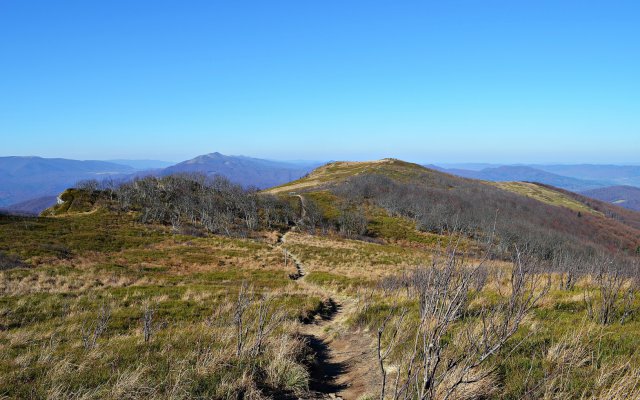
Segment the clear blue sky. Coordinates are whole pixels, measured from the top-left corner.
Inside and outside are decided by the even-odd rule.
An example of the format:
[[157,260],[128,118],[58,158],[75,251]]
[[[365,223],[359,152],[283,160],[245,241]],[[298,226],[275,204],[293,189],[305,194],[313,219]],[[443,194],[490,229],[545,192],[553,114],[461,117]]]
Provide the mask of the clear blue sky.
[[640,1],[565,1],[561,0],[499,1],[175,1],[53,1],[5,0],[0,3],[0,155],[34,155],[87,159],[136,158],[179,160],[214,151],[280,159],[365,159],[389,156],[424,162],[640,162]]

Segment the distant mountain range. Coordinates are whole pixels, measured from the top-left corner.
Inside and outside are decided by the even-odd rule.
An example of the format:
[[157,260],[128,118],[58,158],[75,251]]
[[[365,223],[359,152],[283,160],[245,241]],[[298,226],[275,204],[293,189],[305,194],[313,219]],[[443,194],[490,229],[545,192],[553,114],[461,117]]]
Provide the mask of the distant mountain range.
[[608,185],[617,185],[640,186],[640,166],[606,165],[580,164],[576,165],[545,165],[535,166],[535,168],[545,171],[565,176],[579,179],[596,181],[605,183]]
[[619,206],[634,210],[640,210],[640,170],[640,166],[594,165],[590,164],[570,165],[537,165],[533,166],[521,165],[492,166],[484,167],[489,164],[463,164],[459,165],[448,165],[448,169],[433,165],[426,166],[444,172],[463,177],[497,182],[510,181],[521,181],[536,182],[579,193],[595,199],[615,204]]
[[583,195],[599,200],[611,203],[619,206],[638,211],[640,211],[640,188],[631,186],[611,186],[609,187],[600,188],[582,192]]
[[163,161],[157,160],[141,160],[119,159],[114,160],[107,160],[110,162],[122,165],[129,166],[135,169],[140,171],[154,169],[162,169],[171,166],[175,164],[174,162]]
[[[511,180],[524,180],[519,177],[533,176],[533,172],[523,168],[530,168],[538,171],[539,179],[557,179],[558,176],[577,179],[584,182],[572,181],[567,182],[577,190],[588,190],[590,186],[596,185],[596,187],[625,185],[640,187],[640,165],[609,165],[587,164],[566,164],[538,165],[534,164],[508,165],[471,163],[464,163],[460,164],[441,164],[435,168],[457,175],[472,177],[474,172],[487,173],[487,180],[501,180],[515,178]],[[556,175],[546,177],[539,172],[550,173]],[[496,173],[503,174],[505,178],[496,175],[495,169],[501,169]],[[482,176],[481,173],[474,176]],[[542,182],[549,184],[551,182]]]
[[90,179],[102,179],[106,177],[124,177],[136,171],[132,167],[104,161],[83,161],[64,159],[52,159],[37,157],[0,157],[0,207],[5,207],[28,200],[57,194],[81,180]]
[[299,178],[319,165],[312,163],[302,164],[273,161],[242,156],[227,156],[216,152],[197,157],[180,163],[162,170],[161,174],[166,175],[178,173],[203,173],[210,176],[217,175],[222,175],[234,182],[247,187],[254,186],[263,189],[285,183]]
[[604,183],[564,176],[527,166],[503,166],[486,168],[479,170],[453,169],[447,169],[428,165],[427,167],[435,168],[444,172],[463,177],[497,182],[508,181],[523,181],[543,183],[568,190],[575,191],[582,191],[597,188],[608,185]]
[[19,215],[37,215],[46,209],[56,204],[57,199],[57,195],[51,195],[36,198],[13,204],[7,207],[0,209],[0,212]]
[[202,173],[210,176],[222,175],[234,182],[247,187],[251,186],[265,188],[282,184],[301,177],[322,163],[304,162],[282,162],[239,156],[228,156],[217,153],[211,153],[173,165],[167,162],[151,160],[117,160],[118,163],[111,161],[83,161],[64,159],[52,159],[37,157],[0,157],[0,208],[6,212],[36,214],[54,204],[56,195],[82,180],[91,179],[101,180],[108,177],[120,180],[132,179],[137,176],[152,175],[167,175],[177,173]]
[[[57,158],[53,159],[37,157],[0,157],[0,209],[16,213],[38,213],[55,202],[55,195],[82,180],[112,178],[118,180],[132,179],[138,176],[151,175],[161,176],[177,173],[202,173],[209,176],[220,175],[246,187],[252,186],[263,189],[283,184],[297,179],[324,163],[320,162],[300,161],[283,162],[240,156],[229,156],[215,152],[197,157],[174,165],[170,162],[154,160],[140,160],[82,161]],[[627,208],[634,208],[637,200],[633,186],[640,186],[640,166],[594,165],[509,165],[481,164],[477,163],[441,166],[427,165],[427,167],[459,176],[490,181],[525,181],[541,183],[576,192],[581,192],[596,199],[612,202]]]

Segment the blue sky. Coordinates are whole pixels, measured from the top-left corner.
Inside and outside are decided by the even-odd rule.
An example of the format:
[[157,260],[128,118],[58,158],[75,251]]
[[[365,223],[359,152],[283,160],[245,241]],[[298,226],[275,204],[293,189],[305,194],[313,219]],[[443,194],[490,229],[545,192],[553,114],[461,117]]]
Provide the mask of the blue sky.
[[214,151],[278,159],[369,159],[389,156],[423,162],[640,162],[640,2],[634,1],[232,1],[49,1],[5,0],[0,3],[0,155],[35,155],[87,159],[136,158],[179,160]]

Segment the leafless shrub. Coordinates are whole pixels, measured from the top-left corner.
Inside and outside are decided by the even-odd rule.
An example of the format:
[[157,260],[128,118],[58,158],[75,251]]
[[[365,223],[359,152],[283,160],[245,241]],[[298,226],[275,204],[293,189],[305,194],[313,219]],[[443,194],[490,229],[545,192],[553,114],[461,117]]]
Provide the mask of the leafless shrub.
[[364,314],[369,309],[373,302],[374,289],[369,289],[365,288],[360,290],[359,290],[357,299],[359,308]]
[[486,284],[489,276],[489,270],[485,264],[478,265],[478,267],[474,275],[473,284],[473,289],[477,292],[482,291]]
[[613,323],[619,315],[620,323],[624,323],[634,311],[634,300],[636,296],[637,289],[634,280],[629,278],[624,268],[624,261],[609,255],[602,254],[593,259],[593,269],[592,276],[595,288],[591,287],[586,287],[583,294],[583,298],[586,306],[588,316],[595,321],[601,324],[606,325]]
[[85,321],[81,329],[83,347],[87,350],[95,348],[98,338],[106,331],[111,315],[111,311],[109,306],[103,305],[100,309],[97,317],[95,321],[89,322]]
[[622,311],[619,320],[620,323],[623,324],[630,318],[635,311],[635,301],[637,294],[637,289],[633,286],[626,289],[622,299]]
[[[429,268],[419,268],[411,275],[408,292],[418,303],[417,322],[393,310],[380,326],[378,352],[382,370],[383,392],[386,386],[385,361],[388,354],[396,351],[397,368],[392,399],[444,399],[455,398],[471,388],[488,388],[482,383],[493,374],[494,370],[485,364],[488,359],[499,352],[517,330],[530,310],[546,293],[549,287],[549,279],[539,274],[533,258],[516,248],[508,288],[501,293],[501,300],[496,304],[482,306],[478,309],[471,307],[469,300],[474,280],[482,264],[465,265],[453,250],[444,261],[436,262]],[[403,332],[404,340],[397,342],[398,332]],[[445,339],[452,336],[453,340]]]
[[150,341],[152,336],[155,332],[154,322],[154,318],[156,313],[156,307],[147,302],[144,307],[142,321],[142,325],[144,341],[146,343]]
[[338,223],[339,231],[343,236],[352,237],[362,235],[366,232],[367,226],[367,220],[362,210],[358,208],[343,208],[338,218]]
[[264,296],[259,301],[257,316],[255,319],[254,338],[254,343],[250,352],[255,357],[262,353],[264,349],[264,342],[283,322],[285,318],[285,314],[273,310],[274,306],[272,297]]
[[[257,356],[263,352],[265,340],[284,322],[285,316],[282,312],[275,311],[272,297],[266,296],[256,296],[245,281],[240,288],[235,304],[233,306],[233,324],[235,328],[236,344],[236,357],[239,357],[246,353],[254,357]],[[249,343],[253,343],[248,348]]]

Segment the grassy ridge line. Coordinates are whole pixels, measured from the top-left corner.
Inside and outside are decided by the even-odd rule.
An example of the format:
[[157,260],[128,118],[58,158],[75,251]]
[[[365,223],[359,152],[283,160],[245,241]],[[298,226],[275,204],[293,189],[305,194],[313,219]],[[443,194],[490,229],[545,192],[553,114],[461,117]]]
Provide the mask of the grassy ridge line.
[[567,208],[576,211],[589,213],[595,215],[604,216],[601,212],[597,211],[582,203],[569,197],[562,193],[530,182],[486,182],[489,184],[504,190],[508,191],[538,200],[547,204]]
[[266,190],[266,193],[276,194],[288,191],[303,190],[322,186],[322,185],[341,182],[353,176],[367,172],[370,173],[379,173],[394,178],[405,179],[411,176],[408,172],[413,172],[417,176],[422,173],[426,173],[430,171],[419,165],[394,159],[387,158],[379,160],[358,162],[348,161],[333,162],[320,167],[314,170],[306,176],[297,180]]
[[[419,165],[393,159],[381,159],[383,160],[360,162],[335,162],[319,167],[303,178],[266,190],[266,193],[278,194],[288,191],[316,189],[328,184],[342,182],[350,177],[365,173],[376,173],[401,180],[424,176],[434,172]],[[481,182],[516,194],[528,197],[552,205],[566,208],[576,211],[585,212],[595,215],[603,215],[602,213],[558,191],[529,182]]]

